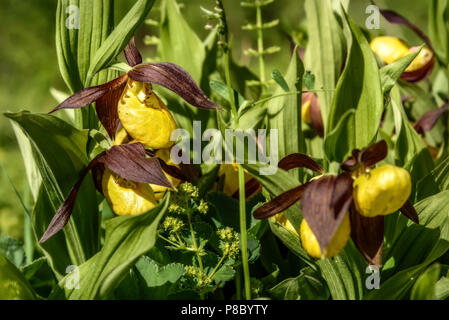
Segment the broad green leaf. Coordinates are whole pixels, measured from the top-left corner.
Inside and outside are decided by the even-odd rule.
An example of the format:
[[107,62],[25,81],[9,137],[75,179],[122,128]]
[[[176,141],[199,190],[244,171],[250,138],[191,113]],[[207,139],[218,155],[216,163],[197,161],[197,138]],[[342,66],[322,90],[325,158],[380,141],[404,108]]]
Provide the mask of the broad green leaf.
[[339,121],[333,130],[327,134],[324,140],[324,148],[326,152],[326,156],[330,159],[344,159],[346,151],[338,147],[342,141],[347,141],[352,144],[351,140],[354,138],[352,134],[354,131],[354,118],[356,113],[354,109],[350,109],[345,112],[341,117]]
[[[268,129],[273,130],[277,130],[278,138],[278,154],[280,159],[292,153],[304,152],[305,147],[302,134],[301,123],[301,94],[278,97],[267,101],[267,107]],[[302,91],[302,80],[304,69],[302,62],[295,53],[291,58],[289,66],[285,74],[285,83],[291,90]],[[285,89],[277,88],[273,96],[283,93]],[[299,178],[297,169],[295,175]]]
[[449,157],[448,157],[441,161],[439,165],[434,169],[424,178],[418,182],[417,189],[417,200],[421,200],[427,197],[435,194],[441,191],[449,190]]
[[411,300],[434,300],[436,296],[436,292],[435,291],[437,282],[439,278],[441,268],[439,264],[434,264],[421,274],[414,285],[411,292]]
[[235,275],[235,272],[233,268],[227,265],[223,265],[223,266],[219,268],[213,277],[213,281],[214,280],[218,282],[225,282],[233,279]]
[[[327,121],[331,106],[333,94],[344,61],[345,51],[345,46],[343,33],[342,29],[337,20],[338,13],[334,11],[331,1],[323,0],[305,0],[305,9],[307,20],[307,24],[308,38],[314,40],[308,42],[305,59],[306,70],[310,70],[315,76],[315,88],[326,90],[318,93],[323,121],[325,128],[327,125]],[[333,1],[339,4],[341,1]]]
[[381,284],[379,289],[372,290],[364,296],[364,300],[394,300],[401,299],[406,297],[416,280],[426,266],[421,265],[417,265],[408,269],[398,272],[386,281],[381,280]]
[[336,300],[346,300],[363,299],[365,288],[365,271],[368,264],[357,249],[352,240],[349,240],[348,243],[342,252],[334,258],[322,259],[317,262],[323,277],[326,281],[332,298]]
[[0,252],[0,300],[32,300],[36,298],[33,290],[25,278],[24,278],[19,269],[18,269],[4,256]]
[[391,64],[385,66],[380,69],[380,75],[382,86],[382,91],[384,95],[388,95],[390,91],[396,83],[397,81],[413,60],[414,60],[421,50],[423,46],[421,46],[418,50],[406,56]]
[[0,236],[0,254],[2,254],[7,258],[17,267],[21,267],[25,262],[25,254],[24,249],[20,243],[16,240],[8,237],[2,236]]
[[449,297],[449,279],[448,277],[444,277],[440,279],[439,279],[436,284],[435,287],[435,298],[439,300],[448,299]]
[[[352,137],[347,141],[341,141],[337,147],[342,150],[338,154],[346,154],[355,148],[364,148],[373,142],[376,137],[383,110],[383,98],[379,73],[375,57],[365,37],[359,28],[345,12],[344,16],[349,52],[345,68],[341,77],[338,82],[336,91],[329,112],[329,117],[327,123],[326,134],[332,132],[339,122],[342,116],[347,110],[356,109]],[[342,159],[330,159],[328,160],[341,162]]]
[[283,300],[326,300],[329,295],[327,288],[323,280],[318,273],[309,267],[302,269],[299,276],[295,278],[288,278],[278,284],[269,290],[270,296],[276,299]]
[[150,11],[155,1],[156,0],[138,0],[122,19],[120,22],[105,40],[101,44],[101,45],[95,53],[91,60],[86,78],[86,83],[89,84],[93,76],[99,71],[106,67],[119,55],[129,42],[135,31],[142,23]]
[[447,16],[449,9],[449,4],[448,0],[431,0],[429,6],[429,16],[428,22],[429,36],[432,42],[436,54],[438,58],[442,63],[447,65],[449,62],[449,25],[447,20]]
[[116,288],[129,270],[139,258],[153,247],[156,241],[158,224],[168,208],[170,196],[166,196],[161,204],[144,214],[133,216],[123,216],[110,219],[105,223],[106,234],[103,247],[95,256],[79,266],[79,290],[68,285],[76,274],[70,274],[60,281],[59,287],[55,289],[50,298],[61,299],[98,299],[107,298],[112,291]]
[[[78,130],[57,117],[45,114],[34,114],[26,112],[4,114],[19,127],[29,140],[32,150],[33,157],[43,181],[33,213],[33,227],[37,237],[41,238],[54,214],[78,179],[79,172],[87,165],[88,161],[86,154],[87,132]],[[49,260],[50,264],[58,275],[63,275],[68,265],[66,257],[70,257],[71,264],[81,264],[98,251],[99,245],[99,221],[98,208],[95,188],[92,179],[86,178],[78,193],[76,202],[71,219],[61,234],[41,245]]]
[[[449,250],[449,217],[447,213],[449,210],[449,203],[446,201],[449,195],[449,191],[443,191],[433,196],[426,198],[415,204],[415,208],[418,213],[420,221],[419,225],[414,224],[403,217],[400,218],[405,220],[407,224],[404,228],[398,223],[386,223],[386,240],[389,249],[384,252],[384,266],[382,270],[382,275],[387,278],[400,271],[419,265],[426,266],[437,259]],[[393,238],[389,235],[393,233],[387,229],[393,229],[400,234]]]
[[394,87],[391,93],[391,107],[393,111],[396,135],[395,144],[396,164],[400,166],[404,166],[411,174],[413,181],[417,182],[428,174],[433,168],[433,162],[429,152],[423,140],[416,132],[410,124],[401,102],[398,88]]
[[148,299],[167,299],[169,295],[175,293],[181,277],[185,274],[185,270],[184,266],[178,263],[173,263],[160,267],[152,260],[144,255],[136,262],[136,268],[143,280],[144,280],[140,287],[143,287],[143,298]]

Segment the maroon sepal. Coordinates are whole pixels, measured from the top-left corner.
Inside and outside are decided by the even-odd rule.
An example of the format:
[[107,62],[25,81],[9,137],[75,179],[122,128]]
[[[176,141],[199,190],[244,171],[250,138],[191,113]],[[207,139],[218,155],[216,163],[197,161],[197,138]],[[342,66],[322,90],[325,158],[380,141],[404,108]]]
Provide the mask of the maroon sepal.
[[384,231],[384,216],[378,216],[371,218],[364,217],[357,212],[352,205],[350,210],[351,232],[351,237],[360,252],[369,263],[380,267],[382,262],[382,254]]
[[176,93],[186,101],[192,105],[200,108],[209,109],[217,109],[221,108],[207,98],[207,97],[187,71],[175,64],[169,63],[146,63],[135,66],[132,70],[128,72],[129,77],[133,80],[142,82],[158,84]]
[[440,117],[448,110],[449,110],[449,104],[446,103],[446,104],[439,108],[427,112],[419,118],[413,126],[416,132],[420,134],[424,134],[426,132],[430,131],[435,125]]
[[306,168],[323,174],[323,170],[319,164],[314,160],[310,157],[304,154],[298,153],[294,153],[284,157],[284,158],[279,161],[278,166],[280,168],[288,171],[295,168]]
[[349,174],[345,173],[336,176],[326,175],[310,182],[301,199],[301,208],[302,214],[316,238],[320,246],[321,252],[325,252],[326,249],[349,209],[352,202],[352,190],[353,180]]
[[142,57],[136,46],[134,36],[133,36],[128,44],[125,48],[124,51],[125,57],[128,63],[131,67],[133,67],[142,63]]
[[95,106],[98,117],[101,123],[106,130],[109,136],[113,139],[114,137],[120,122],[117,109],[118,104],[122,94],[125,88],[126,84],[128,78],[127,75],[123,75],[115,80],[114,81],[114,86],[104,95],[96,101],[96,106]]
[[412,221],[417,224],[419,224],[419,217],[414,207],[411,202],[407,200],[405,204],[400,208],[400,212]]

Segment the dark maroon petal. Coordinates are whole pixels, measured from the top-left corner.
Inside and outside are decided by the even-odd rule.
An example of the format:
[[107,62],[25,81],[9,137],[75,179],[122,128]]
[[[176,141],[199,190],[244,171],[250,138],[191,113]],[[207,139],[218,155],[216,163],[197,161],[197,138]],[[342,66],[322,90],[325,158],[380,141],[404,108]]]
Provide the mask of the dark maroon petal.
[[360,156],[360,160],[365,166],[370,167],[377,163],[381,161],[386,157],[388,152],[388,148],[387,143],[383,140],[380,141],[366,148],[361,152]]
[[[260,184],[256,179],[252,178],[247,182],[245,184],[245,198],[247,199],[256,193],[261,190],[262,186]],[[238,199],[239,199],[239,190],[237,190],[232,196],[233,198]]]
[[320,246],[321,252],[324,252],[334,235],[340,225],[352,202],[352,188],[353,180],[349,174],[344,173],[337,176],[323,176],[318,179],[311,181],[304,193],[301,199],[301,209],[303,216],[316,238]]
[[98,160],[112,171],[125,179],[140,183],[148,183],[172,188],[173,187],[165,175],[157,158],[147,158],[145,150],[142,144],[138,143],[131,144],[128,144],[113,146]]
[[348,172],[352,172],[359,163],[360,161],[360,157],[361,151],[358,149],[354,149],[352,152],[352,156],[347,159],[347,160],[340,164],[341,169]]
[[431,130],[435,125],[440,117],[448,110],[449,110],[449,104],[446,104],[441,107],[430,111],[421,116],[413,126],[417,133],[422,134]]
[[266,219],[284,211],[297,202],[302,197],[305,190],[310,183],[310,182],[299,186],[285,192],[274,198],[257,209],[253,213],[254,218],[259,219]]
[[198,169],[194,164],[190,164],[180,163],[180,167],[182,171],[186,177],[188,182],[193,182],[200,178],[201,177],[201,173]]
[[[388,10],[380,9],[381,14],[383,15],[386,20],[393,24],[405,25],[415,32],[427,45],[433,52],[434,50],[430,40],[421,29],[409,21],[404,17],[394,11],[390,10]],[[371,2],[374,4],[373,0]]]
[[183,69],[177,65],[170,63],[146,63],[134,67],[128,74],[131,79],[142,82],[159,84],[169,89],[177,94],[190,104],[197,107],[207,109],[214,109],[221,108],[208,99],[204,93],[199,87],[191,76]]
[[281,160],[278,164],[278,167],[287,171],[296,168],[305,168],[321,173],[323,172],[323,170],[318,163],[308,156],[304,154],[298,153],[294,153],[289,155],[288,155]]
[[368,262],[377,266],[380,267],[382,260],[382,254],[384,230],[384,216],[378,216],[371,218],[363,217],[352,207],[350,211],[351,229],[351,236],[354,242],[361,253]]
[[158,158],[160,164],[163,171],[169,175],[179,180],[183,181],[187,181],[188,179],[182,171],[181,169],[175,166],[169,165],[165,163],[162,159]]
[[118,115],[117,106],[121,96],[125,88],[128,77],[124,75],[115,80],[113,87],[103,96],[97,100],[96,105],[96,111],[99,119],[102,124],[108,133],[109,136],[113,139],[117,130],[118,126],[120,122]]
[[141,55],[136,46],[134,36],[133,36],[128,44],[125,48],[124,51],[125,57],[129,65],[132,67],[142,63],[142,59]]
[[65,200],[58,209],[51,221],[45,232],[39,241],[41,244],[47,240],[58,232],[63,229],[68,222],[72,213],[75,203],[77,194],[80,187],[84,179],[92,168],[98,164],[98,160],[104,155],[101,153],[90,162],[87,167],[83,169],[78,180],[69,193]]
[[104,84],[92,87],[86,88],[72,95],[51,111],[48,113],[52,113],[58,110],[67,108],[70,109],[80,108],[88,105],[96,101],[108,93],[109,91],[114,89],[122,84],[123,79],[121,79],[127,75],[122,76]]
[[419,217],[414,207],[410,201],[407,201],[400,210],[401,213],[403,214],[412,221],[417,224],[419,224]]

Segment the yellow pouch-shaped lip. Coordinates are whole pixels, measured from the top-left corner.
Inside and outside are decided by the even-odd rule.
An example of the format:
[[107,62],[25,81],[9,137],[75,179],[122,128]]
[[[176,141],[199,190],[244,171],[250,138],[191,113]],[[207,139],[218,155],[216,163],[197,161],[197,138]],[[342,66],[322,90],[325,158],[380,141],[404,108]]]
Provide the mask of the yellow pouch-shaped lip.
[[399,39],[395,37],[384,36],[374,38],[371,42],[370,46],[373,52],[378,56],[379,56],[384,63],[389,64],[393,63],[409,54],[409,48],[404,42]]
[[[175,165],[172,161],[170,157],[170,149],[161,149],[156,152],[155,156],[161,159],[167,164],[173,166]],[[167,190],[169,190],[169,188],[162,186],[151,184],[150,185],[154,192],[155,198],[158,200],[162,198]],[[164,172],[167,178],[175,188],[180,184],[181,180],[175,178],[168,174]],[[176,166],[179,168],[178,164]]]
[[347,212],[340,225],[326,249],[323,256],[321,253],[320,246],[315,236],[304,218],[302,221],[300,227],[300,236],[302,245],[306,252],[311,256],[315,258],[328,257],[333,257],[339,254],[346,244],[349,239],[351,231],[351,228],[349,214]]
[[114,212],[118,215],[134,215],[143,213],[153,208],[157,203],[153,191],[149,185],[130,181],[122,178],[115,174],[110,170],[106,168],[102,178],[102,190],[105,197]]
[[[219,171],[218,176],[224,176],[224,181],[223,192],[228,195],[232,197],[239,188],[238,173],[238,164],[234,163],[230,164],[221,164]],[[245,183],[249,181],[251,179],[251,175],[245,171],[245,175],[244,173],[245,179]]]
[[119,118],[124,128],[134,141],[144,144],[146,147],[156,149],[168,148],[174,144],[174,141],[170,141],[170,136],[173,130],[177,128],[176,122],[170,112],[164,104],[153,91],[150,84],[134,81],[129,79],[127,83],[126,88],[122,94],[118,104],[118,112]]
[[354,181],[353,198],[357,210],[362,216],[369,217],[374,217],[380,215],[387,215],[393,213],[401,208],[408,199],[411,193],[411,177],[407,170],[399,167],[387,164],[374,169],[367,173],[362,174]]

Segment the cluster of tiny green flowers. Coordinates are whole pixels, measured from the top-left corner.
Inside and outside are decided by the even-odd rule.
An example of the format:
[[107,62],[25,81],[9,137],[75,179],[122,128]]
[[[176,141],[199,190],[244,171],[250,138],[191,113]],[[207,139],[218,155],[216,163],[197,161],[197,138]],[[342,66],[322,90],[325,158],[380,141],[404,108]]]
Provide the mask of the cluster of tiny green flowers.
[[223,255],[227,256],[232,259],[233,258],[237,256],[239,252],[239,237],[238,233],[233,230],[233,229],[229,227],[225,227],[225,228],[220,229],[216,232],[220,240],[220,247],[223,253]]
[[198,198],[199,194],[199,190],[198,187],[195,186],[188,182],[183,182],[179,187],[179,191],[182,197],[182,195],[184,195],[191,198]]
[[185,266],[186,274],[186,275],[196,279],[198,283],[199,286],[204,286],[211,283],[212,280],[203,273],[198,267],[192,266]]
[[171,233],[175,233],[179,231],[184,226],[184,222],[180,219],[175,217],[169,216],[164,220],[163,224],[163,228]]
[[207,202],[202,199],[201,199],[197,209],[200,213],[205,214],[207,214],[209,207],[208,209],[208,205]]
[[169,213],[176,214],[180,215],[185,213],[185,208],[181,207],[178,203],[171,203],[168,209]]

